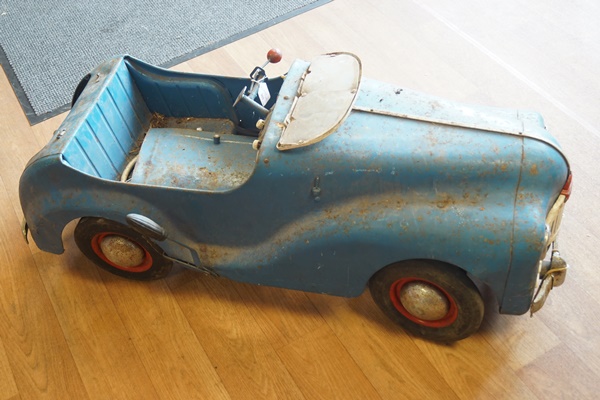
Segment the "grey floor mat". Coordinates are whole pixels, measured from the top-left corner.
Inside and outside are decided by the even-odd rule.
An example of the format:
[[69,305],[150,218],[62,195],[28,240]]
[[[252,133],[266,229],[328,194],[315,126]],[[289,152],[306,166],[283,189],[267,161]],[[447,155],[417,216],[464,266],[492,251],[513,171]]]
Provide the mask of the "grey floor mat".
[[148,62],[168,67],[213,49],[325,3],[330,0],[152,0],[122,1],[118,0],[84,1],[47,0],[43,1],[0,0],[0,60],[31,124],[38,123],[67,109],[74,89],[81,78],[101,61],[119,54],[129,54]]

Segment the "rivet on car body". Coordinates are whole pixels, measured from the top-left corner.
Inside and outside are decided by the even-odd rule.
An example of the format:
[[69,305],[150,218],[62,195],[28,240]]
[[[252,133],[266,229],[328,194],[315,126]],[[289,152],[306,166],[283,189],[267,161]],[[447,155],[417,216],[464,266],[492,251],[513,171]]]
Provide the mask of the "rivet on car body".
[[320,183],[320,176],[319,178],[318,176],[314,178],[313,186],[311,190],[311,193],[314,198],[314,200],[318,202],[321,198],[320,197],[321,192]]

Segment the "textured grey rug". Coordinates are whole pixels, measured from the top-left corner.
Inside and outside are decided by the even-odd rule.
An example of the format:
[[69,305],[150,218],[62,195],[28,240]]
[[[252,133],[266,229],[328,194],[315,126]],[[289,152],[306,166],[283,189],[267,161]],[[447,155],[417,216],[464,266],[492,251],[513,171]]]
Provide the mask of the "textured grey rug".
[[0,0],[0,60],[31,124],[35,124],[67,109],[74,89],[81,78],[101,61],[118,54],[129,54],[154,64],[168,67],[233,41],[327,2],[331,0],[104,0],[100,1],[78,0]]

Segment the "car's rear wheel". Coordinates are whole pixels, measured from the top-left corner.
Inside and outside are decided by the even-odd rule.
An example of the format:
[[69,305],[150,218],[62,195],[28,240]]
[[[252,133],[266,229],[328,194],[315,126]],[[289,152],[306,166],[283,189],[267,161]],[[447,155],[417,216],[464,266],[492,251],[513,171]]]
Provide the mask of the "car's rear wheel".
[[86,257],[102,268],[112,273],[126,278],[138,280],[151,280],[163,278],[170,272],[173,263],[165,257],[159,247],[147,238],[128,226],[102,218],[82,218],[75,229],[74,235],[76,244]]
[[377,272],[369,281],[370,292],[375,302],[389,318],[411,333],[431,340],[447,342],[456,341],[467,337],[478,330],[484,316],[484,302],[477,288],[465,272],[454,266],[430,260],[412,260],[391,265]]
[[74,106],[78,99],[89,82],[91,78],[91,74],[87,74],[87,75],[83,77],[76,88],[72,97],[71,105],[71,109]]

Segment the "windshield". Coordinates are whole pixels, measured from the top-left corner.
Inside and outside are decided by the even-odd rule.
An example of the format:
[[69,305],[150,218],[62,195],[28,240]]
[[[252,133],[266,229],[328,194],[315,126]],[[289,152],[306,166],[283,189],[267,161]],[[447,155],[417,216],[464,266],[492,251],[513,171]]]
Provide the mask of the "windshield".
[[334,53],[321,56],[312,61],[306,72],[286,121],[289,121],[284,130],[277,145],[278,150],[287,150],[312,144],[320,141],[335,131],[349,114],[357,94],[362,72],[360,60],[355,55],[348,53]]

